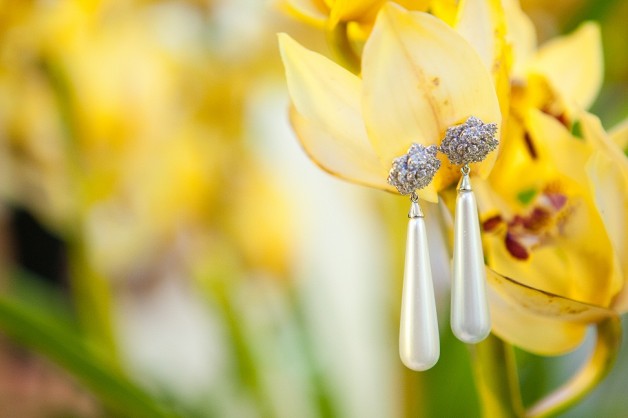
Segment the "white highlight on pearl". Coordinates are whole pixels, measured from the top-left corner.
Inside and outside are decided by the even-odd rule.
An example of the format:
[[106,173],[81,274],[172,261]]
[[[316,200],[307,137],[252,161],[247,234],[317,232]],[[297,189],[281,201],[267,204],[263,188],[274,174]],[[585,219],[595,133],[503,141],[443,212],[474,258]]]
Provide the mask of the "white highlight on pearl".
[[456,205],[454,240],[453,278],[451,298],[451,325],[454,335],[463,342],[470,343],[478,343],[487,337],[492,329],[486,290],[486,276],[476,200],[470,186],[468,175],[464,175],[458,193]]
[[438,360],[440,353],[439,335],[432,278],[427,241],[426,229],[423,215],[417,203],[413,202],[408,227],[406,246],[406,252],[402,300],[399,342],[399,350],[401,359],[404,365],[413,370],[420,371],[426,370],[434,366]]

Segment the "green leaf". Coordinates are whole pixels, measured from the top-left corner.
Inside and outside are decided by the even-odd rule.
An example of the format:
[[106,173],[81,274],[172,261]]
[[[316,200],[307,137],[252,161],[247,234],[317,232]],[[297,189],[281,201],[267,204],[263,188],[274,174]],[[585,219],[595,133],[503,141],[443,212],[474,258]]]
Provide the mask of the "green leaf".
[[[114,366],[115,362],[107,357],[107,353],[99,351],[80,336],[67,308],[62,305],[52,289],[47,289],[33,281],[24,287],[25,274],[18,273],[16,282],[22,282],[15,291],[19,298],[12,294],[0,294],[0,331],[17,342],[47,357],[73,375],[91,391],[116,417],[151,418],[175,418],[179,415],[148,394],[133,383]],[[24,291],[30,287],[30,292]]]
[[515,364],[513,347],[491,334],[487,339],[476,345],[468,346],[471,352],[476,384],[481,404],[483,417],[500,418],[515,418],[523,416],[524,411],[520,396],[520,390]]

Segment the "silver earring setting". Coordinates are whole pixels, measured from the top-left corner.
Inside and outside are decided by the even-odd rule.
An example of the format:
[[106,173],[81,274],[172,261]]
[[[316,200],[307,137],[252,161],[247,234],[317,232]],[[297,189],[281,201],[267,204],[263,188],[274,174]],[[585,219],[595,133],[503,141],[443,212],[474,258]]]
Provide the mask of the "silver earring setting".
[[432,277],[424,216],[418,201],[417,191],[429,185],[441,164],[437,156],[438,150],[447,155],[452,164],[461,165],[462,177],[459,184],[455,219],[451,317],[451,327],[457,338],[467,343],[476,343],[489,336],[491,325],[486,290],[486,280],[477,206],[470,182],[470,163],[481,161],[499,145],[496,138],[497,124],[486,124],[472,116],[465,123],[448,128],[440,147],[412,144],[407,153],[395,159],[390,170],[388,180],[401,194],[410,196],[411,200],[406,246],[399,340],[399,349],[401,360],[408,368],[419,371],[426,370],[435,365],[440,355],[439,335]]

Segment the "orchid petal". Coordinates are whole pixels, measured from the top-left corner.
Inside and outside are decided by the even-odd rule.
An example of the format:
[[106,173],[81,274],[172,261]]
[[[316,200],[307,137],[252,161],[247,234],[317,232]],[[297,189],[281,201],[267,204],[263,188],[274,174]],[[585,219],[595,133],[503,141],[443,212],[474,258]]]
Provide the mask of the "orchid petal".
[[573,137],[568,129],[559,121],[555,118],[542,112],[537,109],[529,109],[525,122],[527,126],[538,153],[540,160],[547,160],[551,161],[550,166],[555,167],[557,171],[571,178],[581,184],[586,184],[587,178],[583,168],[590,156],[592,151],[589,144]]
[[316,1],[308,0],[281,0],[277,2],[277,7],[297,19],[305,22],[315,27],[324,28],[327,18],[327,11],[324,3],[318,5]]
[[290,113],[290,120],[304,150],[312,160],[324,170],[335,176],[355,183],[380,189],[394,192],[395,188],[386,182],[387,176],[386,170],[382,167],[378,158],[370,148],[363,148],[354,143],[346,141],[339,141],[327,131],[309,121],[297,112],[295,108],[291,106]]
[[[585,167],[591,189],[594,195],[594,201],[613,247],[625,283],[628,276],[628,220],[625,215],[628,211],[628,196],[626,192],[628,188],[628,160],[623,153],[611,140],[604,131],[598,118],[593,115],[583,112],[580,118],[585,139],[591,143],[597,151],[591,156]],[[628,310],[628,289],[625,285],[614,302],[616,310],[623,311]]]
[[628,118],[616,126],[609,131],[609,134],[612,140],[625,154],[628,150]]
[[[458,7],[458,0],[438,0],[436,1],[432,1],[430,5],[430,10],[431,14],[443,21],[447,23],[448,25],[453,26],[455,22],[457,17]],[[410,8],[399,2],[397,2],[409,10]]]
[[485,255],[491,268],[509,277],[515,277],[522,284],[565,297],[600,306],[609,306],[618,289],[618,275],[613,260],[612,248],[599,218],[595,216],[595,208],[590,204],[574,207],[569,215],[572,225],[566,237],[555,237],[552,245],[541,245],[533,250],[528,260],[523,261],[517,259],[509,253],[502,237],[491,234],[484,234]]
[[[595,202],[610,239],[625,281],[628,276],[628,220],[625,215],[628,211],[628,197],[625,192],[628,188],[628,179],[625,173],[606,155],[602,152],[596,152],[591,158],[586,167],[590,182],[590,186],[595,194]],[[615,303],[615,308],[620,311],[628,311],[628,289],[625,285]]]
[[[519,212],[525,210],[526,204],[519,199],[520,194],[526,192],[537,193],[542,190],[551,174],[552,170],[540,157],[539,151],[532,141],[531,137],[526,132],[526,128],[521,120],[512,117],[504,127],[502,135],[502,145],[500,149],[500,157],[496,162],[489,177],[490,187],[495,193],[493,199],[498,198],[506,203],[496,213],[506,214],[512,218],[512,209]],[[475,181],[474,188],[482,185]]]
[[537,46],[537,40],[535,28],[533,23],[526,13],[523,12],[517,0],[504,0],[503,5],[507,23],[508,31],[508,39],[512,46],[513,54],[513,60],[512,77],[520,79],[524,79],[525,71],[525,66],[531,59],[536,52]]
[[302,144],[312,159],[328,171],[339,176],[355,182],[389,190],[392,189],[386,184],[387,168],[382,165],[372,149],[365,130],[360,102],[361,82],[359,78],[326,58],[303,47],[287,35],[279,34],[280,46],[285,67],[289,91],[295,108],[291,113],[291,120]]
[[604,152],[613,162],[613,164],[621,168],[623,175],[628,175],[628,160],[620,148],[617,147],[614,142],[605,131],[598,117],[583,110],[580,114],[580,119],[584,136],[586,140],[592,144],[595,149]]
[[502,275],[491,269],[487,269],[487,280],[489,287],[489,298],[493,323],[493,332],[501,338],[530,352],[542,355],[559,355],[576,348],[583,340],[587,326],[617,315],[612,310],[566,298],[528,286]]
[[502,115],[506,115],[509,109],[511,52],[506,40],[506,18],[501,0],[490,0],[486,1],[476,0],[461,0],[457,20],[454,28],[461,35],[473,46],[488,70],[492,73],[500,104]]
[[335,0],[331,6],[330,19],[330,24],[334,25],[341,21],[368,21],[373,19],[382,4],[386,0],[364,0],[360,1],[350,0]]
[[473,46],[488,70],[492,69],[495,57],[500,56],[499,47],[500,42],[499,38],[504,36],[504,15],[503,8],[500,0],[479,1],[481,0],[462,0],[459,5],[459,12],[457,17],[457,21],[454,27],[458,33],[462,36]]
[[[438,144],[448,127],[463,122],[471,115],[475,115],[487,123],[494,122],[500,125],[501,117],[497,98],[490,75],[475,52],[464,39],[442,21],[422,12],[409,12],[394,4],[388,2],[381,10],[363,53],[364,114],[370,139],[377,153],[384,162],[391,162],[396,157],[405,153],[412,142],[425,145]],[[444,163],[432,184],[438,190],[459,176],[459,171]],[[493,163],[497,153],[491,153],[485,162],[478,164],[477,174],[486,175]]]
[[547,78],[555,90],[567,101],[566,105],[570,108],[574,106],[586,109],[592,104],[600,89],[603,77],[603,62],[600,29],[596,23],[589,22],[582,25],[572,34],[555,39],[543,45],[529,65],[529,71],[543,75]]
[[427,11],[430,7],[434,8],[435,3],[443,3],[443,0],[434,1],[432,0],[395,0],[395,2],[404,8],[408,10],[419,11]]

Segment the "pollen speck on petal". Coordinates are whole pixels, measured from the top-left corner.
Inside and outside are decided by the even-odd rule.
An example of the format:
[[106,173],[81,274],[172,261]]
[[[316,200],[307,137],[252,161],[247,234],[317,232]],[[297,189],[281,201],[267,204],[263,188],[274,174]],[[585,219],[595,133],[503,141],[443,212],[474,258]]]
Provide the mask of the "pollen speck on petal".
[[500,225],[503,221],[501,215],[497,215],[490,218],[489,218],[483,222],[483,231],[488,232],[492,231]]
[[507,233],[505,239],[505,244],[508,251],[513,257],[519,260],[527,260],[529,257],[529,253],[527,249],[520,243],[519,243],[511,233]]

